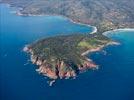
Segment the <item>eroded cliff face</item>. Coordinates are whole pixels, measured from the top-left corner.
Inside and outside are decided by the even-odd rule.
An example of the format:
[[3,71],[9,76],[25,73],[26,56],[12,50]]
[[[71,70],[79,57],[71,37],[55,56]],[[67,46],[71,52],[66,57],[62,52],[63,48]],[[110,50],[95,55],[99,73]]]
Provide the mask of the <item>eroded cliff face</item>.
[[42,39],[25,46],[24,51],[30,54],[31,60],[32,63],[38,66],[37,67],[37,71],[41,74],[49,78],[51,80],[48,82],[50,86],[58,79],[65,79],[74,78],[79,74],[88,70],[91,70],[98,69],[98,65],[95,64],[91,59],[87,57],[87,54],[91,54],[90,53],[99,51],[104,47],[108,45],[113,44],[113,41],[103,35],[93,34],[84,34],[86,35],[80,34],[71,34],[73,35],[59,36],[51,37]]
[[62,79],[75,78],[77,75],[78,74],[85,71],[89,69],[95,69],[97,68],[97,64],[96,66],[92,61],[85,60],[83,64],[79,65],[80,64],[73,65],[73,64],[69,62],[65,62],[64,60],[59,60],[55,61],[52,63],[42,59],[36,55],[35,56],[31,48],[25,47],[24,51],[26,51],[26,52],[31,54],[31,61],[32,63],[37,65],[38,67],[37,66],[37,70],[40,74],[44,74],[42,75],[49,77],[51,79],[58,79],[58,78]]

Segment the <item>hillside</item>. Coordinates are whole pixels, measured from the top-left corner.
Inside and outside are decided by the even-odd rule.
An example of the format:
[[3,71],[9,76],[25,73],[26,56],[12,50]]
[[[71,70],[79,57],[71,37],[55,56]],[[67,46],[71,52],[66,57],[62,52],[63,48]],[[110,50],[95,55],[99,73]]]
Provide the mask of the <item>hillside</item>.
[[24,48],[24,52],[25,51],[31,55],[31,59],[32,63],[38,65],[38,69],[37,71],[42,74],[49,77],[50,79],[54,79],[61,78],[59,79],[66,78],[76,77],[76,75],[82,72],[90,69],[94,69],[98,68],[96,64],[93,63],[90,59],[86,57],[87,54],[98,51],[110,43],[111,43],[111,40],[106,37],[102,35],[88,35],[76,34],[74,35],[62,36],[58,36],[47,38],[40,40],[28,45]]
[[102,32],[113,29],[120,28],[128,28],[126,27],[132,28],[130,27],[134,28],[134,10],[133,12],[134,6],[134,0],[93,0],[3,0],[0,2],[3,2],[11,4],[11,6],[20,7],[22,8],[19,13],[20,13],[26,16],[29,15],[62,15],[72,19],[77,22],[79,22],[97,26],[99,31]]

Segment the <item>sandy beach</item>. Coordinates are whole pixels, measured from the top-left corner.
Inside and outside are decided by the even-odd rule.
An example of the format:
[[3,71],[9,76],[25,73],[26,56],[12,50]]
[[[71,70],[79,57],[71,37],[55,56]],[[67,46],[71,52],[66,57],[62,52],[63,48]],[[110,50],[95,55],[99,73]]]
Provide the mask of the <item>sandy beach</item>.
[[115,32],[126,31],[134,31],[134,29],[132,28],[125,28],[121,29],[117,29],[109,31],[107,31],[103,33],[102,34],[106,36],[109,34],[114,34]]

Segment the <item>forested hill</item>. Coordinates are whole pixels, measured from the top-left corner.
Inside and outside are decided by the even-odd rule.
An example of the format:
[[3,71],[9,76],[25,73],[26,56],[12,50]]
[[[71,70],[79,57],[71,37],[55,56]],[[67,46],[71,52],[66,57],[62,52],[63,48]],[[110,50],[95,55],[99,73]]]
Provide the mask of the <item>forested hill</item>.
[[74,20],[74,21],[84,23],[93,25],[98,26],[99,29],[103,29],[105,31],[113,28],[113,29],[117,28],[126,27],[134,27],[134,0],[1,0],[1,2],[3,2],[11,4],[12,6],[24,8],[20,11],[21,14],[26,15],[47,15],[45,14],[54,15],[63,15]]

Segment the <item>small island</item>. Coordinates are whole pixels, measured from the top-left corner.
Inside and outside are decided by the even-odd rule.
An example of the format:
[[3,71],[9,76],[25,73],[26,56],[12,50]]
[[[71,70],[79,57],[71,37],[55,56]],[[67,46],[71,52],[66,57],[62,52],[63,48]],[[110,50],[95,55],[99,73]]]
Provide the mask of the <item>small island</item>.
[[[80,73],[85,71],[94,69],[98,69],[98,65],[95,64],[92,60],[87,57],[87,54],[101,50],[101,49],[107,45],[112,44],[113,44],[113,41],[112,41],[107,37],[103,35],[99,34],[95,33],[97,34],[76,34],[68,35],[62,36],[64,35],[59,36],[51,37],[39,40],[33,43],[26,46],[25,45],[24,51],[30,54],[32,63],[37,65],[38,66],[37,71],[42,74],[50,78],[51,79],[55,80],[59,78],[59,79],[63,79],[74,78]],[[54,82],[56,81],[51,81]]]

